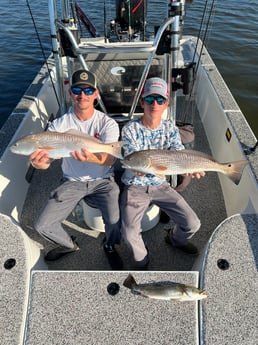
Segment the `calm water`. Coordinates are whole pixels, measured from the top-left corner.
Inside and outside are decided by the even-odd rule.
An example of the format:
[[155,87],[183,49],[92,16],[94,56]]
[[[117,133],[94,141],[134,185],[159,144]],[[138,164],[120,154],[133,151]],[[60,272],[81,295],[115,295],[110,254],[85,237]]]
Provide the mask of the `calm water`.
[[[241,1],[237,0],[228,0],[223,2],[219,1],[215,5],[215,15],[213,19],[212,31],[208,35],[208,41],[207,45],[210,53],[257,137],[258,137],[258,39],[258,0]],[[26,0],[1,0],[0,13],[0,40],[1,44],[0,55],[0,128],[8,117],[44,62],[39,44],[30,15]],[[30,4],[33,15],[46,56],[50,54],[50,43],[48,21],[47,0],[28,0]],[[186,7],[185,29],[184,33],[198,34],[203,9],[206,1],[202,0],[195,0]],[[101,31],[103,18],[102,1],[98,2],[81,0],[79,2],[98,30]],[[160,18],[165,18],[167,11],[167,1],[151,0],[148,4],[148,10],[155,9],[148,17],[148,23],[154,25],[159,24]],[[115,15],[109,10],[107,18],[111,18]],[[115,0],[106,0],[106,4],[115,3]],[[213,1],[208,1],[209,8]]]

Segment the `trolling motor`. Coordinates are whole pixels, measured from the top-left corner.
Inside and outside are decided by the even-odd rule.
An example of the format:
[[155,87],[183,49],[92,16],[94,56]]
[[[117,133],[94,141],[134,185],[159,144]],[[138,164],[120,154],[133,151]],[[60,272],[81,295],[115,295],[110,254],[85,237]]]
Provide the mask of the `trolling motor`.
[[144,40],[146,22],[147,0],[116,0],[116,19],[112,19],[110,22],[110,36],[115,36],[118,41],[135,41]]

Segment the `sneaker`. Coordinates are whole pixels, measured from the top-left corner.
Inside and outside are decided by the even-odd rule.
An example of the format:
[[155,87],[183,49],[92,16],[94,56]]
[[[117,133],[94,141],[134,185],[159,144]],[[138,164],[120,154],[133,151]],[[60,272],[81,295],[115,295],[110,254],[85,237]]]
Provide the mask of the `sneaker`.
[[165,236],[165,242],[189,255],[197,256],[199,254],[198,250],[196,246],[189,242],[184,245],[175,244],[171,239],[169,233]]
[[166,224],[170,222],[170,218],[165,212],[161,210],[160,215],[160,223],[165,224]]
[[73,248],[68,248],[63,246],[59,246],[49,251],[45,256],[45,260],[48,261],[53,261],[57,260],[65,255],[66,255],[79,250],[80,249],[74,237],[72,235],[72,239],[74,246]]
[[144,259],[140,261],[136,261],[135,263],[134,270],[141,271],[147,271],[148,269],[149,262],[150,262],[148,254]]
[[123,268],[123,263],[121,258],[117,252],[114,246],[105,244],[104,243],[103,248],[109,263],[113,271],[114,270],[122,270]]

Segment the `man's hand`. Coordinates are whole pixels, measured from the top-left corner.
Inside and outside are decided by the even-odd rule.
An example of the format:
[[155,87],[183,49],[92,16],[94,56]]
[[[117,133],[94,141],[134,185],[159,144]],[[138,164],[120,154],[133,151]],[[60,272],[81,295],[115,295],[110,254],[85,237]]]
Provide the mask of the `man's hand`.
[[190,177],[195,178],[200,179],[200,178],[205,176],[205,172],[195,172],[197,173],[193,173],[185,174],[185,176],[192,176]]
[[41,150],[36,150],[31,154],[29,158],[32,166],[37,169],[42,169],[44,170],[49,168],[51,162],[50,161],[49,155],[47,151]]
[[71,153],[71,156],[75,159],[80,161],[83,162],[93,163],[101,165],[110,166],[114,163],[116,158],[106,153],[92,153],[83,148],[81,151],[75,151]]
[[82,151],[75,151],[71,153],[71,155],[73,158],[82,162],[93,162],[94,158],[95,160],[95,155],[91,153],[85,149],[80,150]]
[[132,171],[134,174],[138,176],[142,176],[146,175],[146,173],[135,170],[132,169]]

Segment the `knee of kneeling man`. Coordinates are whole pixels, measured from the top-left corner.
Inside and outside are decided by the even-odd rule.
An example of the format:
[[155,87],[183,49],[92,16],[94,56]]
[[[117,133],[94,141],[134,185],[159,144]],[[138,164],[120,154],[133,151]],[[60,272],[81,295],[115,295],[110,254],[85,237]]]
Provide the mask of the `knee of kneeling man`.
[[197,217],[193,227],[192,228],[193,230],[198,231],[199,230],[201,226],[201,222],[199,218]]

